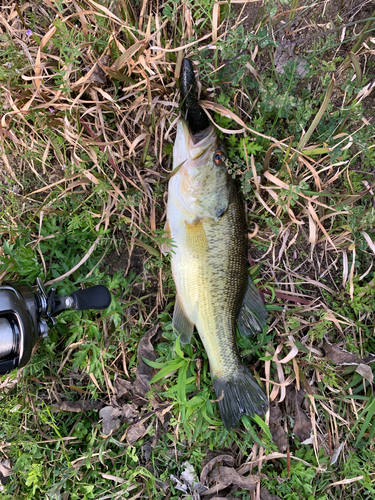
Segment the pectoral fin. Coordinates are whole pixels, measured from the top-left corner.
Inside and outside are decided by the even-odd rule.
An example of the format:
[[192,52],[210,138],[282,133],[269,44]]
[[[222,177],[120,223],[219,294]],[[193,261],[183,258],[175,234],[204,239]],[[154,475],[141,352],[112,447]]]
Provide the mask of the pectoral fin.
[[267,316],[268,314],[259,292],[249,276],[245,297],[244,297],[239,315],[237,319],[237,325],[242,335],[247,336],[261,332],[266,323]]
[[197,218],[191,223],[185,221],[186,231],[187,245],[191,251],[199,252],[206,251],[208,248],[208,243],[207,238],[201,219]]
[[174,310],[172,323],[173,327],[177,334],[181,336],[180,339],[181,343],[186,344],[190,343],[193,333],[194,325],[189,319],[186,315],[180,300],[177,295]]

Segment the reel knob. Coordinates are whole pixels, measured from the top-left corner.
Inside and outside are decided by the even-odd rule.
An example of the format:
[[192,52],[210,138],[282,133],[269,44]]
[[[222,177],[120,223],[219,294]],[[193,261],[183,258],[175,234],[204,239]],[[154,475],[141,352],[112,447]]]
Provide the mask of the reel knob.
[[74,301],[74,305],[69,306],[78,311],[92,309],[97,310],[101,310],[109,307],[112,298],[108,288],[103,285],[97,285],[87,289],[75,291],[70,296]]

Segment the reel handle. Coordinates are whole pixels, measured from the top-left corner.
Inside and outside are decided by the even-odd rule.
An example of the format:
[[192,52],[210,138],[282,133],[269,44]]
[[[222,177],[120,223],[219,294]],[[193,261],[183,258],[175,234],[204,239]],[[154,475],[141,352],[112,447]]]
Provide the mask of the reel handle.
[[74,305],[70,306],[75,310],[81,311],[90,309],[99,310],[105,309],[110,306],[111,300],[111,294],[108,289],[108,288],[103,285],[97,285],[87,289],[75,291],[70,296],[74,301]]

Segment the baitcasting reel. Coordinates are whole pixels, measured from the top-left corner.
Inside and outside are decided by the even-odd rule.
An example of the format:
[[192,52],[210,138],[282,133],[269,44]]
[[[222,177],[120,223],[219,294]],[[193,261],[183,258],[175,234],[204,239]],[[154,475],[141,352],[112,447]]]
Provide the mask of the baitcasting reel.
[[38,289],[34,293],[28,285],[20,285],[14,282],[4,282],[0,289],[0,375],[3,375],[16,368],[22,367],[29,362],[33,348],[39,338],[46,338],[49,328],[47,323],[49,319],[52,325],[56,324],[55,315],[66,309],[82,310],[93,309],[106,309],[111,304],[111,295],[106,286],[99,285],[83,290],[74,291],[70,296],[58,297],[54,288],[46,295],[41,280],[37,278]]

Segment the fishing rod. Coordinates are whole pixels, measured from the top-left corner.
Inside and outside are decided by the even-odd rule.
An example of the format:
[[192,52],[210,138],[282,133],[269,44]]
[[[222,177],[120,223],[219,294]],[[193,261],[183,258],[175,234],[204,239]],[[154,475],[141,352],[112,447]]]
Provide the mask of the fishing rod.
[[31,287],[13,282],[4,282],[0,287],[0,375],[4,375],[12,370],[26,365],[31,357],[32,351],[38,340],[47,337],[49,329],[49,324],[53,326],[57,323],[55,316],[66,309],[81,311],[90,309],[99,310],[107,308],[111,302],[111,295],[107,287],[103,285],[98,285],[82,290],[78,290],[67,296],[57,296],[54,287],[46,294],[41,280],[37,277],[37,288],[34,292]]

